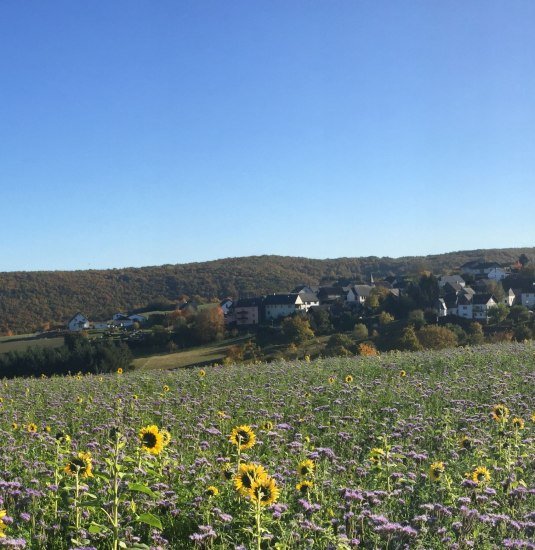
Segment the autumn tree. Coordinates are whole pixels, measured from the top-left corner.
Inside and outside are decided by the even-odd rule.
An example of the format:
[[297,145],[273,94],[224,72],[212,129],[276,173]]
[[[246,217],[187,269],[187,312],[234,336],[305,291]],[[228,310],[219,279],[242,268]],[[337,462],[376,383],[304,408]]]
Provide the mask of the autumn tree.
[[221,340],[224,336],[225,328],[223,310],[219,307],[207,307],[200,310],[196,316],[194,323],[194,333],[196,338],[199,343],[206,343]]
[[457,337],[452,331],[444,327],[433,325],[429,325],[424,327],[417,332],[417,337],[422,347],[426,349],[441,349],[451,347],[455,347],[457,344]]
[[300,344],[306,342],[314,337],[314,333],[311,328],[309,320],[301,316],[297,315],[296,316],[288,317],[283,320],[281,324],[284,340],[288,343]]

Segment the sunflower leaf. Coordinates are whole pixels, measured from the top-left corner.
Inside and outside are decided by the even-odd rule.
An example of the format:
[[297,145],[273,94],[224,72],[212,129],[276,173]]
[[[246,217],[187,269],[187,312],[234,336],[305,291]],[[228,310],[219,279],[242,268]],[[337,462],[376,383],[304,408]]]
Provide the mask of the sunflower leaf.
[[156,493],[150,489],[150,488],[145,485],[138,483],[130,483],[128,487],[130,489],[129,490],[143,493],[148,495],[152,497],[157,497]]
[[156,516],[150,513],[144,513],[138,517],[138,521],[144,523],[161,530],[163,527],[160,519]]

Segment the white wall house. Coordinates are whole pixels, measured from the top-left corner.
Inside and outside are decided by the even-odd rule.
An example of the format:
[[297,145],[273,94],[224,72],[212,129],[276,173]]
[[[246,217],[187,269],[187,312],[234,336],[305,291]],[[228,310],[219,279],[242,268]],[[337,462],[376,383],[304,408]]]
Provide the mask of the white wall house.
[[68,321],[67,326],[69,330],[74,332],[89,329],[90,325],[89,320],[79,312],[75,315]]
[[473,315],[472,317],[474,320],[487,322],[489,318],[489,310],[497,305],[497,302],[492,295],[488,294],[481,295],[474,295],[472,302],[472,310]]
[[463,294],[459,296],[457,306],[457,316],[468,319],[472,319],[473,314],[472,307],[472,295],[467,294]]
[[266,297],[264,301],[264,311],[266,320],[273,320],[289,316],[298,311],[306,311],[306,307],[302,299],[300,294],[273,294]]
[[507,293],[505,295],[503,302],[506,306],[511,307],[514,303],[516,296],[513,290],[509,289]]

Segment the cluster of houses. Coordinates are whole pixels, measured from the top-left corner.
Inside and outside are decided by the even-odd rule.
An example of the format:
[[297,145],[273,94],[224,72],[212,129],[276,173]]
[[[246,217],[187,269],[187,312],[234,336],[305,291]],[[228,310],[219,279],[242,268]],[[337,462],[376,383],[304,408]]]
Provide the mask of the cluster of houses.
[[[375,287],[383,287],[387,292],[395,297],[402,296],[410,283],[410,278],[390,276],[376,282],[371,275],[368,284],[359,284],[323,286],[318,287],[303,285],[297,287],[288,293],[237,299],[227,298],[220,303],[226,325],[242,327],[268,323],[301,312],[306,312],[315,307],[329,309],[335,305],[358,311],[363,308]],[[438,318],[451,315],[482,322],[488,322],[490,309],[501,303],[497,298],[488,292],[484,280],[491,280],[499,282],[511,274],[511,270],[494,262],[470,261],[460,267],[460,271],[475,282],[470,287],[461,275],[445,275],[438,279],[440,297],[433,307]],[[142,315],[128,315],[117,312],[110,321],[91,323],[82,313],[77,313],[68,323],[68,330],[73,331],[92,329],[132,328],[135,323],[144,324],[148,319]],[[531,309],[535,309],[535,281],[526,287],[520,288],[510,288],[501,302],[509,307],[519,304]],[[187,302],[180,305],[179,309],[192,306]]]
[[[365,305],[374,287],[382,287],[395,297],[402,296],[409,282],[409,278],[391,276],[375,283],[372,275],[368,284],[354,284],[346,286],[299,286],[289,293],[233,300],[228,298],[221,302],[226,324],[240,326],[251,326],[289,316],[297,312],[306,312],[313,307],[329,308],[334,304],[357,310]],[[510,268],[505,268],[494,262],[471,261],[461,266],[460,271],[475,281],[473,286],[468,286],[461,275],[446,275],[439,278],[440,297],[434,307],[437,317],[452,315],[477,321],[488,322],[490,308],[497,306],[500,301],[487,291],[483,280],[501,281],[511,273]],[[519,304],[531,309],[535,309],[535,282],[527,287],[510,289],[506,293],[502,303],[509,307]]]
[[131,315],[127,315],[123,313],[115,313],[110,321],[100,321],[90,322],[82,313],[78,312],[68,321],[67,326],[69,331],[74,332],[92,329],[99,330],[105,330],[122,328],[123,329],[133,328],[135,323],[144,324],[148,319],[144,316],[136,314]]

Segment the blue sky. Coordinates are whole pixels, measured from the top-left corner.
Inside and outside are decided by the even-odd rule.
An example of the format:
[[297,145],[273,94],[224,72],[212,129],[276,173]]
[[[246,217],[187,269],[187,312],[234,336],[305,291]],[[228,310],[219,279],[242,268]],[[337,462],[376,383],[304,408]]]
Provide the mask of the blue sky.
[[258,254],[277,254],[314,257],[419,255],[465,249],[535,245],[535,3],[531,1],[292,1],[63,1],[1,0],[0,5],[0,213],[4,228],[0,246],[0,270],[75,269],[154,265]]

